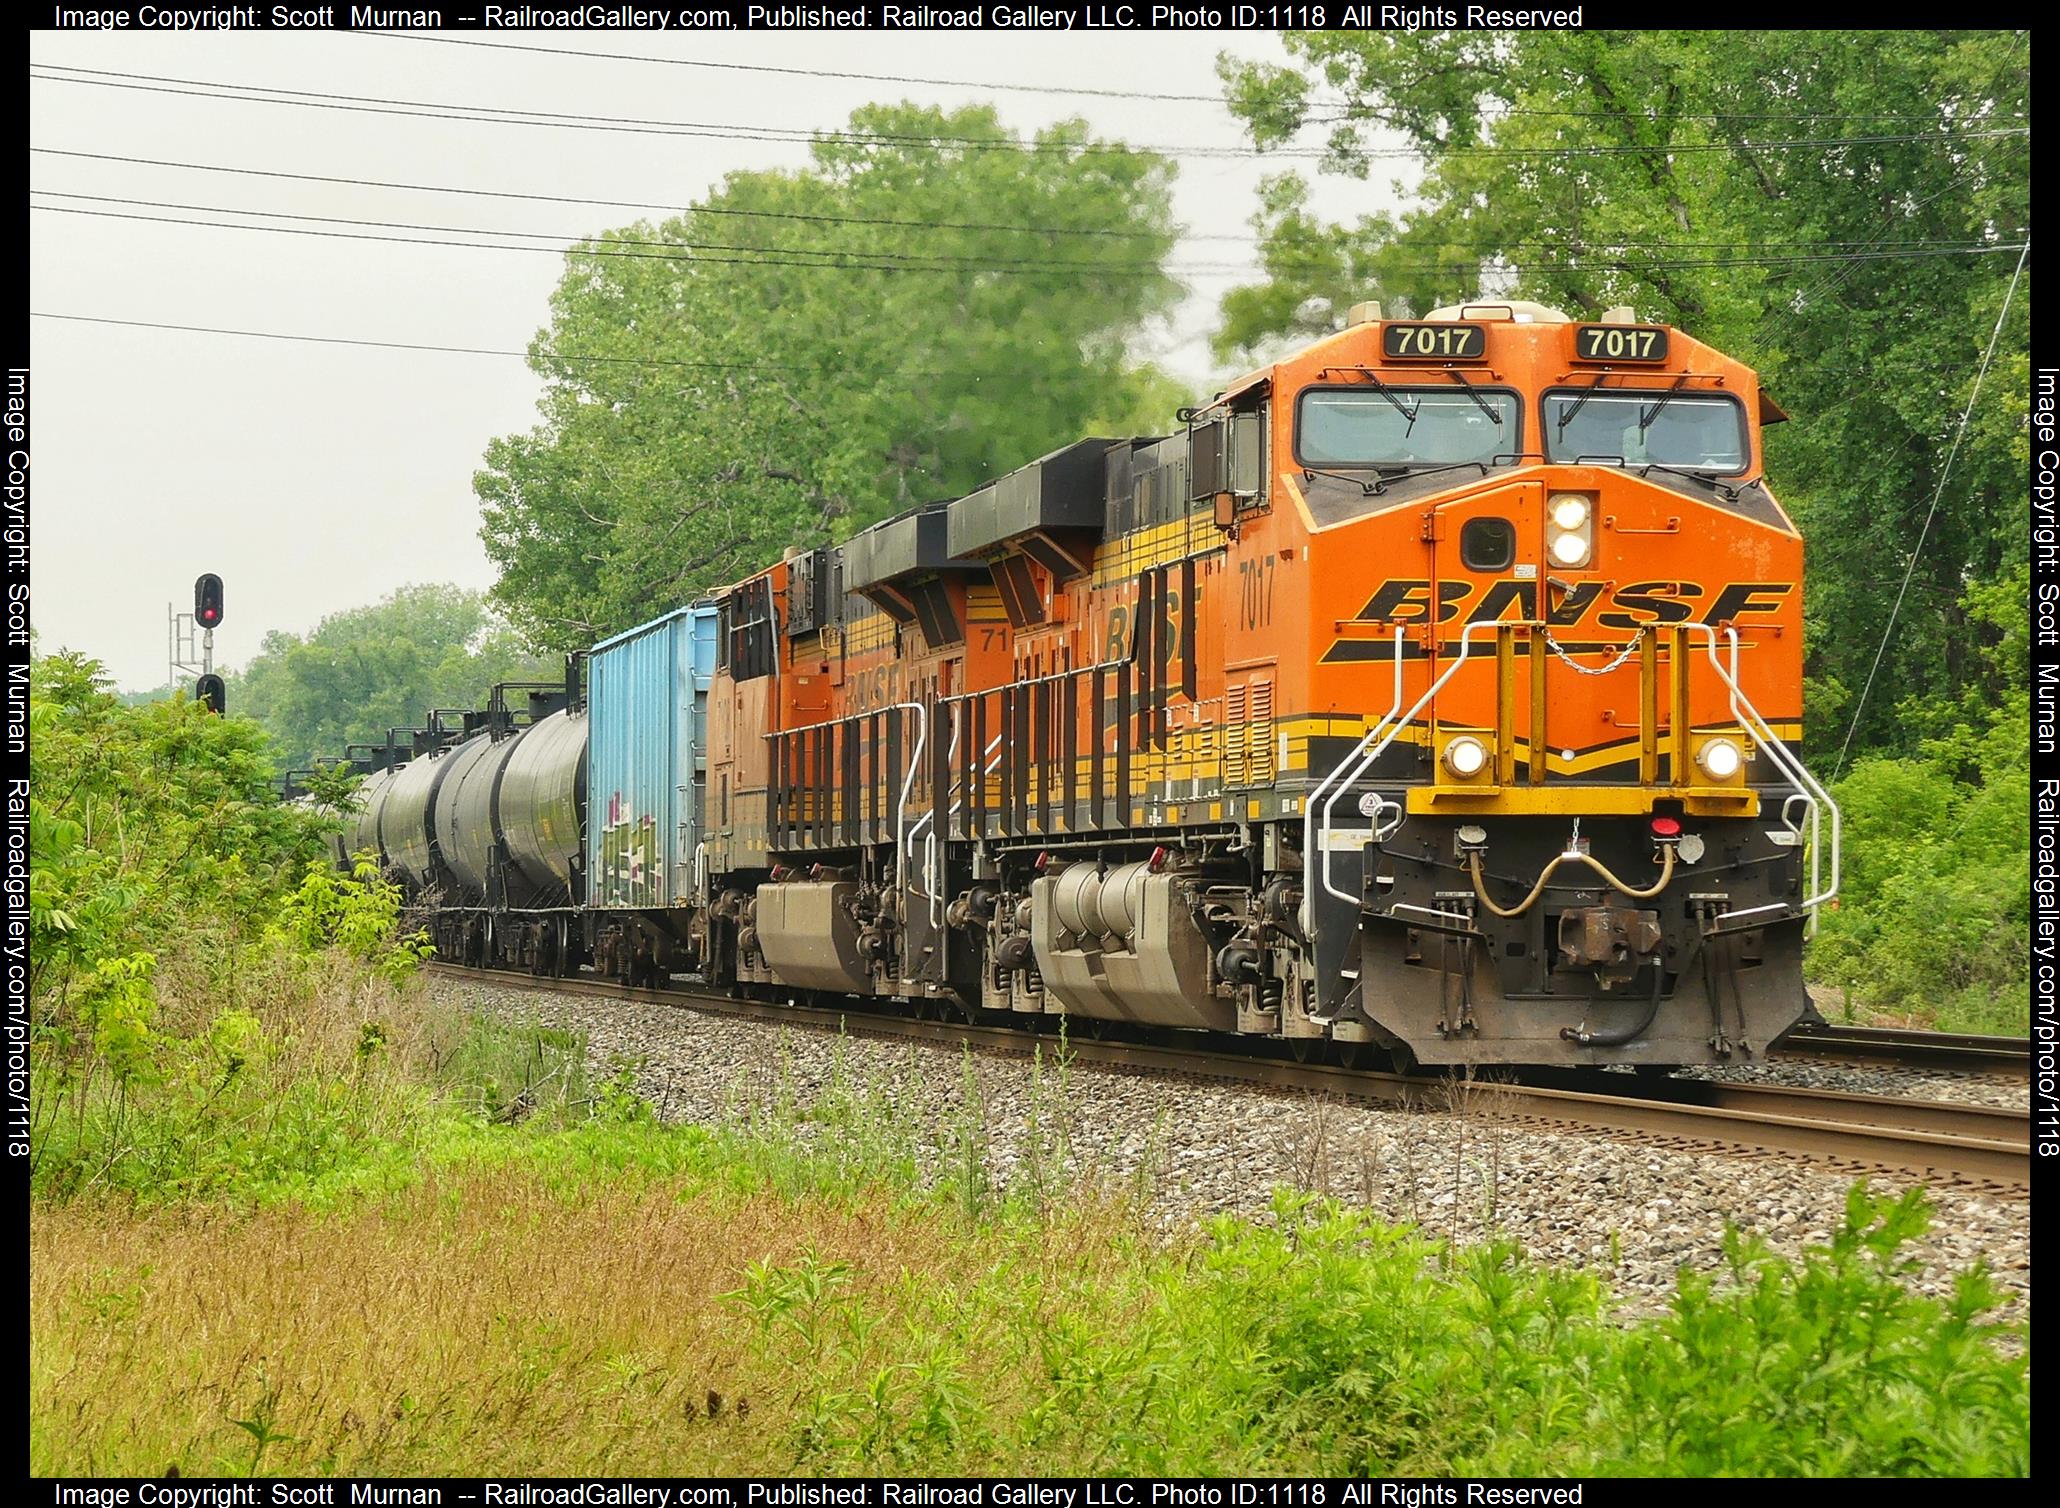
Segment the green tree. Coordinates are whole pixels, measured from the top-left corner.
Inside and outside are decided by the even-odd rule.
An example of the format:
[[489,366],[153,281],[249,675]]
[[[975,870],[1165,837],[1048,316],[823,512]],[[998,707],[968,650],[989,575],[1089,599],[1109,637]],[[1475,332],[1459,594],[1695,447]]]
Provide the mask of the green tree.
[[1834,759],[1914,552],[1916,566],[1853,748],[1912,754],[1970,684],[1992,699],[2001,689],[1964,592],[2023,553],[2029,278],[2019,288],[1940,508],[1918,553],[1915,547],[2029,224],[2027,36],[1989,31],[1761,32],[1289,33],[1290,67],[1223,62],[1229,100],[1263,146],[1310,122],[1329,124],[1329,170],[1366,176],[1382,149],[1372,130],[1398,132],[1425,169],[1407,210],[1338,227],[1318,218],[1307,181],[1285,174],[1269,183],[1257,216],[1266,279],[1226,297],[1218,352],[1226,357],[1323,327],[1353,300],[1375,296],[1411,312],[1482,295],[1526,296],[1587,316],[1624,303],[1755,364],[1796,421],[1769,432],[1768,470],[1811,543],[1808,610],[1812,754]]
[[1169,384],[1128,359],[1130,338],[1178,292],[1160,264],[1173,239],[1165,159],[1093,139],[1077,120],[1021,142],[984,106],[950,112],[901,104],[855,111],[849,132],[817,139],[808,169],[737,173],[703,204],[661,225],[633,224],[574,249],[530,361],[546,384],[536,429],[492,441],[474,484],[486,511],[481,537],[501,572],[497,600],[538,643],[576,649],[776,557],[787,546],[832,540],[909,504],[950,496],[1089,432],[1166,426]]
[[376,604],[332,614],[305,636],[277,630],[266,635],[261,652],[231,682],[229,707],[262,723],[271,735],[283,766],[306,767],[319,758],[339,756],[348,742],[382,741],[388,728],[419,726],[432,707],[480,707],[490,687],[501,680],[552,680],[563,676],[562,661],[531,655],[511,628],[494,616],[482,594],[442,584],[404,587]]

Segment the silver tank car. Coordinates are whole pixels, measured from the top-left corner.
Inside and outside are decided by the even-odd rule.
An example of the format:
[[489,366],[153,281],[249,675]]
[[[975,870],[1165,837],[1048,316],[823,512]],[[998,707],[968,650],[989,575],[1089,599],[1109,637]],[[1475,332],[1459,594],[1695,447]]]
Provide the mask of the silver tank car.
[[493,792],[503,766],[520,740],[512,735],[497,741],[481,733],[445,756],[446,769],[439,782],[432,805],[431,821],[441,858],[464,899],[477,903],[487,895],[491,851],[495,838],[492,810]]
[[425,888],[434,881],[428,807],[438,778],[447,763],[446,759],[423,755],[398,768],[385,791],[378,819],[381,842],[389,863],[398,868],[412,885]]
[[588,726],[584,712],[561,711],[535,724],[521,735],[501,772],[494,801],[494,816],[515,867],[531,885],[548,895],[569,895],[581,852]]
[[390,767],[371,773],[361,784],[357,793],[359,808],[353,819],[346,826],[343,836],[353,860],[358,854],[370,852],[374,862],[384,866],[385,852],[380,839],[380,814],[388,792],[397,773],[396,769]]

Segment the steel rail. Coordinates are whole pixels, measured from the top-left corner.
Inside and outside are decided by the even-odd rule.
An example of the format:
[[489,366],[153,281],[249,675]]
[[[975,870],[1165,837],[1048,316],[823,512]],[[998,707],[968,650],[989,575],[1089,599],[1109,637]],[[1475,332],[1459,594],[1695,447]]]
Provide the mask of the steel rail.
[[[1986,1107],[1774,1086],[1667,1080],[1664,1089],[1626,1075],[1596,1075],[1577,1090],[1533,1082],[1470,1081],[1296,1062],[1203,1046],[1182,1046],[1071,1035],[1064,1046],[1073,1061],[1153,1074],[1233,1081],[1404,1108],[1470,1111],[1503,1122],[1574,1130],[1636,1133],[1645,1139],[1759,1155],[1790,1155],[1851,1170],[1885,1170],[2015,1193],[2029,1187],[2029,1123],[2025,1114]],[[520,989],[662,1005],[862,1036],[925,1040],[1019,1057],[1056,1044],[1056,1017],[1030,1017],[1042,1030],[932,1020],[830,1007],[731,997],[691,985],[662,990],[634,989],[595,979],[544,977],[432,963],[432,974]]]
[[1797,1027],[1776,1040],[1770,1051],[1775,1058],[1871,1064],[1886,1063],[1902,1067],[2028,1079],[2032,1068],[2029,1038],[1826,1024]]

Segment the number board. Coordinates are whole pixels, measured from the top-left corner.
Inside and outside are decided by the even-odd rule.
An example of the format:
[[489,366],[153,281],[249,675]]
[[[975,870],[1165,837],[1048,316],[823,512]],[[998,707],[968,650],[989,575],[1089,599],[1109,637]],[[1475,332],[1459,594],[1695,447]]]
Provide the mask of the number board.
[[1582,324],[1575,327],[1575,360],[1585,362],[1618,362],[1659,363],[1667,360],[1669,352],[1669,331],[1662,327],[1591,324]]
[[1477,323],[1387,323],[1382,328],[1383,358],[1393,361],[1424,360],[1477,360],[1485,357],[1485,328]]

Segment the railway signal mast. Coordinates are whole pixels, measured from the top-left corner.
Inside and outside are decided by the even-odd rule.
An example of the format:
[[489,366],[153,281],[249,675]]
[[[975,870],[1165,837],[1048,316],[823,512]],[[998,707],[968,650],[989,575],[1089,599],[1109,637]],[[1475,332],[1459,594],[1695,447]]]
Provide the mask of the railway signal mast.
[[191,613],[178,613],[168,603],[169,680],[174,684],[185,674],[195,675],[194,698],[218,714],[225,710],[225,682],[213,671],[212,652],[213,631],[222,621],[224,610],[224,591],[221,576],[205,572],[194,583],[194,607]]

